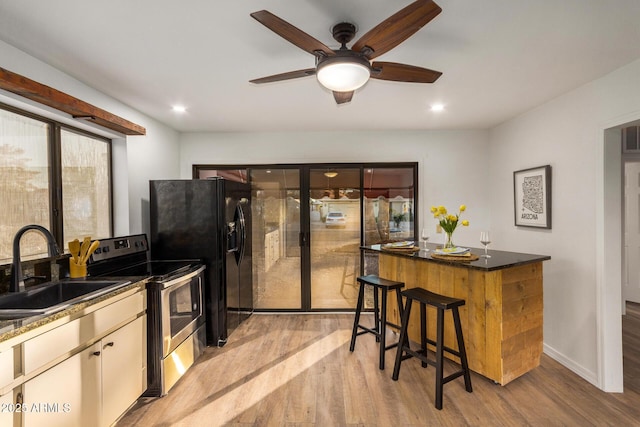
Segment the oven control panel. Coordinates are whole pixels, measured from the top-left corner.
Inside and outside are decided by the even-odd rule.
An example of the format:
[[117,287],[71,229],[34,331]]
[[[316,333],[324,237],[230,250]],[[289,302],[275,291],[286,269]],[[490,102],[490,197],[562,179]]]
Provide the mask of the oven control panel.
[[129,236],[104,239],[100,239],[100,245],[91,256],[91,262],[96,262],[133,254],[147,252],[149,248],[146,235],[143,234]]

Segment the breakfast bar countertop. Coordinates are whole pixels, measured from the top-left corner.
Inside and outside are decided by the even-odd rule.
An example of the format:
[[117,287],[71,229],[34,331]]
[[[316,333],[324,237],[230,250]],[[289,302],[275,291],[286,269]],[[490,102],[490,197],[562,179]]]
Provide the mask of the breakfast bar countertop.
[[[549,260],[551,256],[515,252],[503,251],[489,249],[488,254],[492,257],[488,258],[480,258],[474,261],[441,259],[432,257],[435,250],[442,246],[432,243],[427,243],[428,251],[421,250],[411,252],[388,249],[383,249],[381,244],[366,246],[362,246],[360,249],[413,258],[417,260],[421,260],[485,271],[492,271]],[[476,248],[470,248],[471,253],[479,256],[484,254],[484,249]]]

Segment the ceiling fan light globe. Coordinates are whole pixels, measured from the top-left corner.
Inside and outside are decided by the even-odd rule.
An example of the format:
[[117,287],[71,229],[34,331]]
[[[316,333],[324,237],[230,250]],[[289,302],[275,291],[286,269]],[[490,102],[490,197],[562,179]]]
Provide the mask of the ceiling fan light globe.
[[323,86],[332,91],[341,92],[348,92],[353,91],[361,87],[369,80],[370,74],[370,69],[365,65],[358,62],[348,61],[333,61],[319,65],[316,74],[318,80]]

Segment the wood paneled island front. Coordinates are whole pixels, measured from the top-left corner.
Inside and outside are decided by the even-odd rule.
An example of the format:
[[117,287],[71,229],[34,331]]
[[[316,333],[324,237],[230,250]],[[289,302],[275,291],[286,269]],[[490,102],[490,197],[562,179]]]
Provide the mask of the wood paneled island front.
[[[490,250],[491,257],[469,262],[436,259],[431,256],[436,246],[429,244],[429,252],[401,253],[382,249],[380,245],[365,246],[362,250],[378,252],[379,256],[379,275],[384,278],[405,282],[405,289],[420,287],[444,295],[463,299],[467,302],[460,310],[465,343],[470,369],[500,384],[504,385],[539,365],[543,346],[543,273],[542,262],[551,258],[547,256]],[[457,349],[451,313],[445,313],[445,345]],[[419,310],[412,310],[409,328],[410,339],[419,343]],[[388,321],[400,324],[399,312],[394,298],[389,298]],[[428,309],[428,336],[435,340],[435,310]],[[482,252],[478,248],[470,251],[479,256]]]

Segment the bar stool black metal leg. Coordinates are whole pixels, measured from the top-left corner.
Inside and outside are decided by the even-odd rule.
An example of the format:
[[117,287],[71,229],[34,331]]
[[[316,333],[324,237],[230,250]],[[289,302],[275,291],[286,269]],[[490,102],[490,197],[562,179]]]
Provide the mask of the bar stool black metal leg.
[[401,331],[399,339],[399,343],[397,349],[396,356],[392,378],[395,382],[398,380],[401,362],[402,360],[405,347],[408,347],[408,333],[407,329],[412,303],[412,299],[407,299],[406,305],[403,310],[401,324]]
[[351,341],[350,346],[350,351],[353,352],[355,347],[356,337],[357,337],[360,318],[361,311],[363,306],[364,294],[364,287],[365,285],[361,283],[360,286],[356,310],[354,318],[354,323]]
[[458,346],[458,350],[460,354],[460,358],[461,364],[464,374],[465,388],[467,392],[472,393],[472,388],[470,374],[466,353],[461,325],[459,312],[458,307],[454,307],[452,311],[453,315],[456,332]]
[[443,393],[443,357],[444,335],[444,310],[439,308],[437,310],[437,328],[436,351],[436,390],[435,405],[438,410],[442,409],[443,405],[442,397]]
[[380,354],[379,369],[384,370],[385,361],[386,343],[386,335],[387,313],[387,292],[383,290],[381,297],[382,297],[381,312],[381,318],[380,322],[381,326],[379,330],[380,343],[379,348]]
[[[402,299],[401,291],[400,289],[396,289],[396,293],[398,310],[398,317],[402,323],[402,321],[404,312],[404,307]],[[409,343],[408,338],[408,333],[407,336],[403,344],[407,345],[408,347]],[[398,345],[400,348],[402,341],[398,341]],[[402,324],[401,322],[400,329]]]
[[[380,314],[379,299],[378,290],[374,285],[373,289],[374,295],[374,311],[375,315],[374,326],[374,331],[379,334],[381,330],[381,326],[383,329],[385,326],[384,324],[380,325]],[[380,336],[376,334],[376,342],[380,342]]]
[[402,319],[403,311],[403,305],[401,291],[398,287],[396,290],[396,294],[398,310],[398,318],[401,319]]
[[[427,327],[426,308],[426,304],[420,302],[420,317],[421,339],[421,351],[425,358],[427,357]],[[422,360],[421,365],[425,369],[428,365],[426,361]]]

